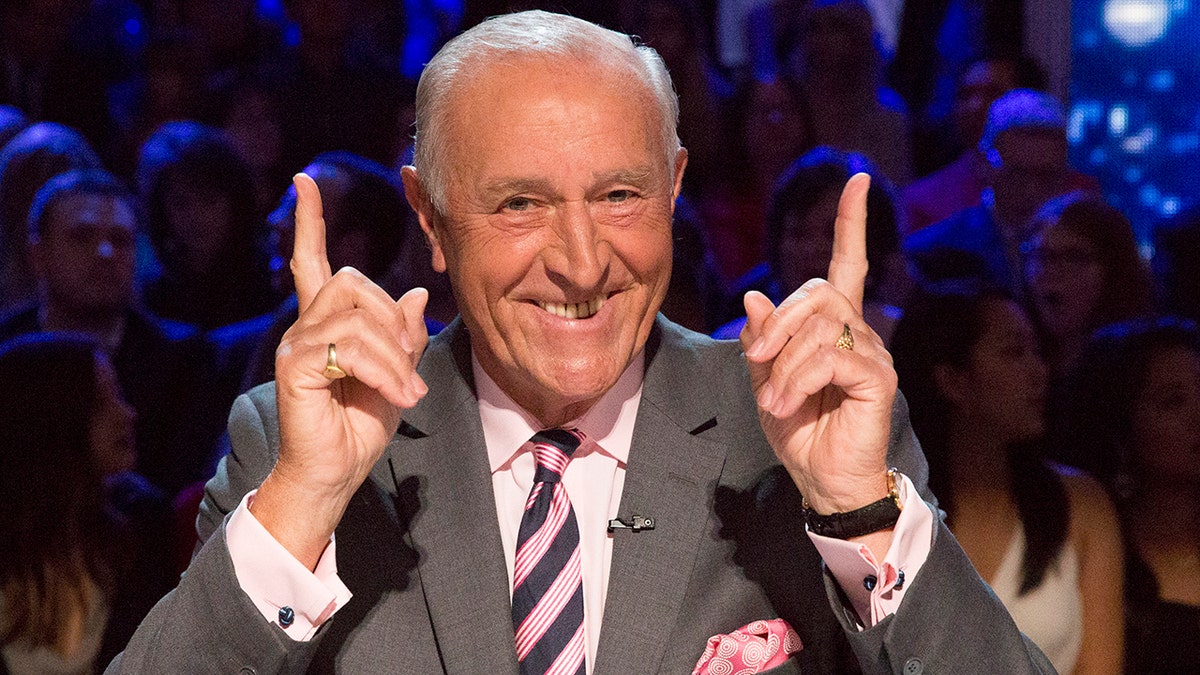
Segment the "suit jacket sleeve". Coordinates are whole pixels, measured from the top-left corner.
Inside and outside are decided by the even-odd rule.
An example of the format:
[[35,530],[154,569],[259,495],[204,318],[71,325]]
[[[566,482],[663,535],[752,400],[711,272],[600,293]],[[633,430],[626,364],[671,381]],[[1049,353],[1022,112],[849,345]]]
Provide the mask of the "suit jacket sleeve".
[[228,672],[288,672],[303,671],[320,641],[295,642],[274,624],[264,621],[260,612],[239,586],[225,540],[224,518],[235,508],[243,496],[261,483],[273,466],[278,446],[278,432],[273,411],[274,385],[266,385],[238,398],[231,413],[229,427],[233,451],[221,460],[216,476],[207,485],[197,527],[204,541],[178,585],[153,608],[134,635],[124,653],[109,666],[105,673]]
[[859,631],[854,614],[832,575],[826,570],[825,587],[836,616],[845,630],[864,673],[901,673],[905,674],[963,672],[1050,673],[1056,672],[1039,649],[1019,632],[1007,610],[977,573],[944,523],[928,484],[928,467],[908,420],[907,403],[898,393],[888,463],[901,467],[916,485],[935,515],[932,547],[926,562],[912,581],[896,613],[867,629]]

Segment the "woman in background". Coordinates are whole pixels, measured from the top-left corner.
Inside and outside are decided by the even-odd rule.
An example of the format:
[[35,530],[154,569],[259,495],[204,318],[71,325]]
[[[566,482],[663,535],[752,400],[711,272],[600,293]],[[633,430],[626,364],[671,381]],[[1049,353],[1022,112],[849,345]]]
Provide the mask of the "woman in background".
[[1034,216],[1033,235],[1026,247],[1024,276],[1031,312],[1039,331],[1044,355],[1050,368],[1052,381],[1056,382],[1074,367],[1093,332],[1104,325],[1145,315],[1151,310],[1152,286],[1148,268],[1140,257],[1131,225],[1125,216],[1098,196],[1077,192],[1050,201]]
[[1043,460],[1042,446],[1047,375],[1030,321],[1019,305],[1000,292],[968,296],[921,296],[908,305],[893,338],[892,349],[901,388],[908,399],[912,423],[930,464],[930,486],[948,515],[948,524],[976,568],[1013,615],[1018,627],[1040,647],[1060,673],[1120,673],[1122,662],[1122,554],[1115,513],[1099,483],[1078,471]]
[[71,335],[46,333],[23,336],[0,345],[0,368],[9,382],[0,397],[0,552],[0,643],[4,666],[14,675],[91,673],[119,651],[150,607],[172,585],[165,554],[170,544],[163,539],[168,515],[163,501],[144,480],[128,473],[134,462],[132,435],[133,411],[121,397],[113,368],[91,340]]
[[1127,542],[1127,649],[1126,672],[1144,674],[1200,672],[1200,551],[1200,400],[1200,330],[1193,322],[1172,318],[1137,320],[1109,326],[1096,334],[1067,385],[1060,408],[1063,414],[1056,420],[1054,438],[1080,456],[1088,458],[1114,495]]

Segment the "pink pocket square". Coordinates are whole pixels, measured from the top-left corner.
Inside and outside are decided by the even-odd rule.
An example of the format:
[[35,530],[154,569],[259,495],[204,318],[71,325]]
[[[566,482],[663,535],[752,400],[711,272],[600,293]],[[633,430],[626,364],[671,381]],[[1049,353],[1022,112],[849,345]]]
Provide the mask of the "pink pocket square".
[[802,650],[802,644],[798,635],[785,620],[781,619],[755,621],[728,634],[717,635],[710,638],[704,652],[691,675],[753,675],[781,665],[794,653]]

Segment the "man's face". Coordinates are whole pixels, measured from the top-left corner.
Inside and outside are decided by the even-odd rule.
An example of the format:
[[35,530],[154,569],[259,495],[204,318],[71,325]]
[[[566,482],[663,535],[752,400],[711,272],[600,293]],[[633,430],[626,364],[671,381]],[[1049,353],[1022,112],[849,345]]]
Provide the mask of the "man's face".
[[131,304],[134,272],[135,217],[129,205],[118,197],[81,193],[67,196],[54,205],[48,217],[40,240],[33,248],[35,267],[50,301],[65,311],[89,314],[103,314],[121,312]]
[[1017,78],[1015,68],[1011,62],[1002,60],[976,62],[969,68],[960,81],[953,112],[956,130],[959,136],[958,140],[964,147],[973,148],[978,144],[984,130],[988,110],[992,103],[1006,92],[1017,87]]
[[[446,130],[446,210],[439,216],[423,198],[411,199],[431,242],[435,269],[448,272],[476,355],[486,372],[516,401],[549,425],[564,423],[582,413],[613,385],[644,344],[668,286],[671,264],[671,218],[687,155],[681,151],[669,167],[649,89],[629,84],[633,77],[592,64],[573,63],[557,67],[545,60],[525,59],[491,66],[460,87],[450,102],[452,126]],[[409,197],[419,192],[411,169],[405,175]]]
[[1067,142],[1062,130],[1011,129],[998,135],[995,144],[1000,162],[992,171],[992,184],[997,212],[1003,222],[1012,227],[1024,228],[1039,208],[1052,198],[1063,194],[1066,190],[1067,164]]

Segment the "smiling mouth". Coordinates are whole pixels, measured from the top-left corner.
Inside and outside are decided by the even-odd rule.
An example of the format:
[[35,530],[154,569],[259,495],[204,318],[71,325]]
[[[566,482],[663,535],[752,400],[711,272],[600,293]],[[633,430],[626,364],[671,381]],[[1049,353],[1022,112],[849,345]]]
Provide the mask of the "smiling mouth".
[[536,301],[537,305],[545,311],[561,318],[570,319],[584,319],[589,318],[599,312],[606,300],[602,295],[588,301],[575,303],[560,303]]

